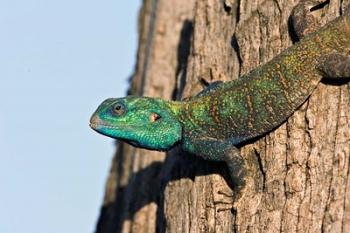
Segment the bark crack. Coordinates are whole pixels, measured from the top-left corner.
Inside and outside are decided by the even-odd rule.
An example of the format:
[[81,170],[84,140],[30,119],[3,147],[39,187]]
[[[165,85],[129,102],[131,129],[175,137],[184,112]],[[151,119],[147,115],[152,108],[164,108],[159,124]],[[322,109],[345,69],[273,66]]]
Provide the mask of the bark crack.
[[[348,197],[347,193],[350,192],[348,189],[349,187],[350,166],[350,157],[348,154],[348,159],[346,176],[345,187],[345,193],[343,203],[343,208],[344,212],[342,216],[341,227],[341,232],[345,232],[345,225],[347,221],[347,216],[346,216],[348,212],[346,211],[347,203],[347,197]],[[344,97],[343,89],[341,88],[340,87],[341,94],[341,98]],[[347,114],[346,116],[345,116],[347,120],[345,121],[349,124],[350,122]],[[348,84],[346,89],[349,91],[349,89],[350,85]],[[350,95],[348,96],[350,97]],[[350,100],[350,98],[348,99]]]
[[238,61],[238,75],[241,76],[243,60],[241,55],[240,48],[236,35],[235,33],[232,37],[231,41],[231,45],[232,47],[236,53],[236,54]]
[[260,154],[257,150],[258,149],[254,148],[254,153],[256,157],[258,164],[259,172],[261,173],[262,177],[262,190],[263,192],[266,191],[266,173],[264,169],[264,168]]
[[[349,185],[350,168],[349,163],[350,165],[350,155],[348,158],[348,164],[347,175],[345,191],[344,200],[343,209],[346,211],[347,200],[347,196],[346,193],[350,192],[348,189],[349,188],[348,183]],[[344,213],[346,214],[343,214],[342,219],[341,232],[345,232],[344,227],[344,226],[347,221],[347,215],[346,217],[347,212]]]
[[339,93],[336,112],[337,114],[336,120],[337,118],[335,129],[335,138],[334,142],[333,147],[332,164],[330,174],[332,174],[330,178],[327,198],[324,210],[323,212],[324,212],[322,220],[321,229],[322,233],[325,231],[326,223],[325,224],[326,219],[329,209],[330,204],[332,201],[332,189],[334,177],[334,170],[333,165],[336,158],[335,159],[336,154],[335,154],[337,142],[339,128],[340,108],[340,99],[341,91],[340,89]]
[[237,4],[236,17],[236,24],[237,26],[240,20],[240,14],[241,0],[237,0]]
[[156,25],[157,19],[157,12],[158,0],[152,0],[151,3],[151,7],[149,32],[148,32],[146,40],[145,53],[145,57],[143,65],[143,67],[141,75],[140,84],[141,84],[139,90],[141,91],[137,94],[141,94],[140,95],[144,93],[145,84],[146,80],[146,76],[148,71],[150,61],[152,61],[151,56],[152,51],[155,32]]

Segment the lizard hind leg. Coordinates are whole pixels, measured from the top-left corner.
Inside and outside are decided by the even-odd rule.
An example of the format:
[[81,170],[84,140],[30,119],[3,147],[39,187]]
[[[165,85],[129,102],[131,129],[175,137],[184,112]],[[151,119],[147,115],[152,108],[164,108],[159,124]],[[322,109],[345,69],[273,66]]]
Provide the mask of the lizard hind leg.
[[[292,24],[293,29],[299,40],[301,39],[306,35],[317,30],[325,23],[322,19],[322,13],[325,6],[329,4],[328,0],[320,2],[315,0],[301,0],[293,9],[291,13],[290,19]],[[317,62],[316,69],[321,73],[323,77],[328,78],[350,78],[350,57],[348,52],[342,53],[338,52],[334,52],[319,58]],[[350,14],[350,7],[346,12],[346,14]]]
[[322,57],[318,60],[318,63],[316,67],[325,78],[333,79],[336,78],[350,78],[350,56],[345,54],[337,53],[339,52],[336,52],[329,54]]

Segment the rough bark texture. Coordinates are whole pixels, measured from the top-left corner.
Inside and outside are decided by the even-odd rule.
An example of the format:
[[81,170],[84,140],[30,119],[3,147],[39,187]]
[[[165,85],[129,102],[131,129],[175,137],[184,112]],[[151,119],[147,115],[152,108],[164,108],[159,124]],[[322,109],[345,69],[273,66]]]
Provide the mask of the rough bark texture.
[[[236,202],[232,203],[231,190],[227,184],[229,177],[224,163],[208,162],[175,149],[167,154],[137,149],[119,143],[107,183],[106,194],[96,231],[105,233],[120,232],[350,232],[350,181],[349,176],[350,148],[350,93],[348,84],[321,83],[309,99],[287,122],[271,133],[241,148],[243,156],[258,161],[257,178],[249,182],[243,196]],[[139,19],[139,48],[135,73],[132,79],[130,93],[135,95],[158,96],[166,99],[188,97],[201,90],[204,83],[216,80],[231,80],[266,62],[292,44],[288,18],[293,7],[299,1],[275,0],[144,0]],[[340,14],[349,1],[333,0],[323,8],[325,22],[333,19]]]

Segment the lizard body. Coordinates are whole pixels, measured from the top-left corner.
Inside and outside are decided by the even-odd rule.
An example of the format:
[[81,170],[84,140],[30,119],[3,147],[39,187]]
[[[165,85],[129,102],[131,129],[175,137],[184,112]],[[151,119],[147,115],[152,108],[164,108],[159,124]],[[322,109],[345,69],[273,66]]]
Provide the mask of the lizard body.
[[292,46],[270,61],[236,80],[224,83],[216,83],[187,101],[167,101],[157,98],[131,96],[123,98],[114,98],[105,100],[94,113],[90,121],[90,126],[99,133],[128,142],[133,145],[154,150],[168,150],[179,144],[184,150],[198,155],[208,160],[226,161],[234,183],[240,187],[244,185],[244,177],[246,173],[244,166],[244,160],[235,146],[266,133],[282,124],[311,94],[323,77],[335,78],[340,77],[350,77],[350,13],[331,22],[314,33],[309,34],[298,43]]
[[318,62],[324,57],[337,52],[350,55],[350,17],[339,18],[318,31],[304,38],[302,42],[291,47],[267,63],[236,80],[220,84],[207,94],[183,103],[183,109],[179,120],[193,131],[200,131],[207,136],[220,139],[230,139],[235,146],[249,139],[268,132],[285,121],[311,94],[323,77],[321,73],[317,68]]

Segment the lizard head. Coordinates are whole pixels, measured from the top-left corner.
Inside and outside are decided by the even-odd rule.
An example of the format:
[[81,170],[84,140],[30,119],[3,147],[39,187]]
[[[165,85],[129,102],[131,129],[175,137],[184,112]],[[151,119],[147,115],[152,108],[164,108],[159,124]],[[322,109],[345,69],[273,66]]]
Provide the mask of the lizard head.
[[157,98],[141,97],[134,97],[131,96],[123,98],[111,98],[102,102],[90,119],[90,127],[99,133],[114,138],[119,139],[135,146],[155,150],[165,150],[169,149],[181,140],[182,130],[181,125],[174,114],[168,102]]

